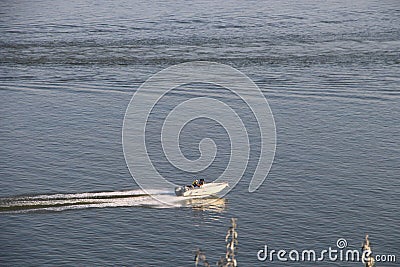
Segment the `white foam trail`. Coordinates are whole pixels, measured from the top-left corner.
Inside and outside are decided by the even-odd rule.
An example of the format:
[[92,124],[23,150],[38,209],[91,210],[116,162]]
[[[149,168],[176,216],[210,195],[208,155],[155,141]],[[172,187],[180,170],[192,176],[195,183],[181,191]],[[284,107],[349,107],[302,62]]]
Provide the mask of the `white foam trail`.
[[121,191],[103,192],[89,192],[83,193],[61,194],[40,195],[25,197],[20,197],[23,199],[32,199],[30,200],[39,199],[72,199],[83,198],[81,199],[87,198],[116,197],[121,197],[125,196],[127,197],[132,196],[132,197],[140,195],[157,194],[169,193],[167,192],[169,191],[156,190],[152,190],[148,192],[147,193],[140,189],[136,189],[138,190]]
[[224,209],[225,205],[224,201],[219,203],[218,205],[210,204],[210,200],[214,200],[217,198],[189,198],[177,197],[172,191],[158,190],[147,190],[147,194],[142,190],[117,191],[109,192],[96,192],[78,193],[56,194],[28,196],[20,196],[5,198],[0,198],[0,213],[16,213],[38,211],[59,211],[75,209],[96,208],[125,207],[140,207],[163,208],[198,207],[215,207]]

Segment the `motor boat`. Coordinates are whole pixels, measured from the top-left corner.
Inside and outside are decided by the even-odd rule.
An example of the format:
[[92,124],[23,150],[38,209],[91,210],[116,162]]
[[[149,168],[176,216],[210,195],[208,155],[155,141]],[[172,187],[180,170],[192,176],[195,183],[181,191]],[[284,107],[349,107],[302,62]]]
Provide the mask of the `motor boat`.
[[227,187],[229,186],[227,182],[221,182],[217,183],[205,183],[201,185],[197,186],[188,185],[186,186],[176,187],[175,190],[175,194],[178,196],[190,197],[201,196],[206,196],[213,195],[221,191]]

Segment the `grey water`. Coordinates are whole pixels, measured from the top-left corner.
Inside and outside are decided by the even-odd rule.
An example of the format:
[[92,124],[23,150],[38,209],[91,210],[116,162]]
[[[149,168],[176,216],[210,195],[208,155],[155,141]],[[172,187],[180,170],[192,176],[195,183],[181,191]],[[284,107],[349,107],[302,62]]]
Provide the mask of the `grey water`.
[[[346,238],[349,248],[359,249],[365,234],[369,233],[374,253],[399,255],[400,240],[400,3],[394,0],[316,1],[124,1],[70,1],[0,1],[0,266],[193,266],[194,251],[201,247],[212,264],[225,254],[224,240],[230,217],[238,218],[239,241],[237,259],[240,266],[363,266],[353,262],[259,262],[256,254],[266,244],[272,249],[321,250],[336,246],[337,239]],[[268,101],[275,119],[277,139],[275,159],[267,178],[257,191],[249,193],[248,188],[260,149],[256,130],[248,168],[238,185],[224,198],[212,205],[175,202],[173,206],[160,204],[142,192],[131,176],[124,159],[121,136],[124,113],[134,92],[152,75],[171,65],[195,60],[219,62],[236,68],[251,78],[261,89]],[[199,157],[198,143],[202,138],[211,137],[219,149],[215,163],[200,173],[182,173],[167,162],[160,147],[158,129],[164,114],[152,116],[153,126],[147,134],[150,155],[159,172],[171,180],[190,183],[194,174],[212,180],[223,172],[229,158],[229,138],[222,127],[206,119],[193,123],[182,131],[182,153],[191,160]],[[238,102],[225,91],[200,86],[192,90],[179,90],[160,101],[156,111],[167,112],[170,106],[195,96],[211,95],[233,106]],[[175,201],[170,189],[153,193]],[[257,126],[249,116],[249,129]],[[395,263],[383,263],[377,266],[395,266]],[[244,108],[242,116],[248,116]]]

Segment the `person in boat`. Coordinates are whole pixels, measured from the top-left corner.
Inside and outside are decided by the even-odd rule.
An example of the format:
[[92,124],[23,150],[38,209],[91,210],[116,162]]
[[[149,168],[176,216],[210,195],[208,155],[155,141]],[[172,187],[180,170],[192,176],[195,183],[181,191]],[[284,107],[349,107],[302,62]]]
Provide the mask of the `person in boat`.
[[200,187],[199,182],[200,181],[196,179],[192,184],[192,186],[193,188]]
[[199,184],[199,186],[201,186],[205,184],[205,180],[204,179],[200,179]]

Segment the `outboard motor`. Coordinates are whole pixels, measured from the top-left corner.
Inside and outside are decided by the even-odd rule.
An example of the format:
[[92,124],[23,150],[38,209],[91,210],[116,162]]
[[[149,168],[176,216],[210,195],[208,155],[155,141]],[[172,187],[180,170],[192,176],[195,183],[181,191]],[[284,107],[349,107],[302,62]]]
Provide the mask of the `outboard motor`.
[[176,187],[175,190],[175,194],[178,196],[183,196],[184,193],[188,190],[186,186],[182,186],[180,187]]

